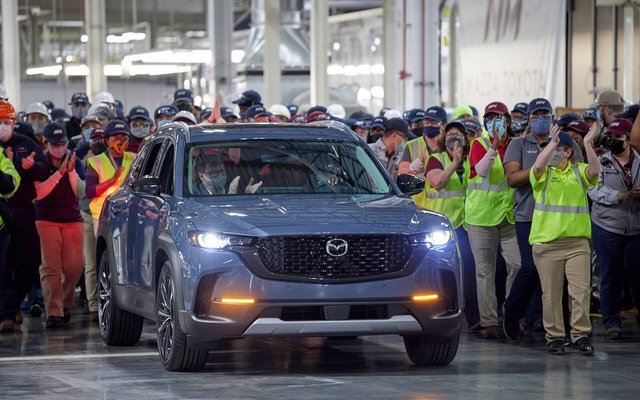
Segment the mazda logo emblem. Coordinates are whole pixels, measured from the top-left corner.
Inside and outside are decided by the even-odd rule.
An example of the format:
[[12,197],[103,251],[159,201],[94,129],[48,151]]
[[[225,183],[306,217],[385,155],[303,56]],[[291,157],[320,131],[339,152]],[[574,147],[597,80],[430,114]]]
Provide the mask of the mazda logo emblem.
[[345,240],[341,239],[332,239],[327,241],[326,248],[326,252],[331,256],[340,257],[345,255],[348,251],[348,244]]

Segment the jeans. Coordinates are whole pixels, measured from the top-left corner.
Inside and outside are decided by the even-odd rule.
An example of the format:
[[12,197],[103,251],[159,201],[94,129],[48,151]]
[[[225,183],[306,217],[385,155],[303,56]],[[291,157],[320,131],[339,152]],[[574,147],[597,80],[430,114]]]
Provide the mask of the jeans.
[[463,294],[464,298],[465,315],[469,328],[480,322],[480,316],[478,306],[476,280],[475,261],[471,249],[467,231],[461,226],[455,229],[463,265],[463,282],[464,290]]
[[592,235],[593,243],[599,259],[601,280],[600,285],[600,299],[604,328],[621,327],[619,312],[622,307],[622,284],[624,280],[628,280],[633,301],[640,310],[640,235],[626,236],[610,232],[592,222]]
[[521,267],[516,276],[509,294],[504,304],[504,318],[511,320],[519,320],[529,313],[527,317],[528,321],[533,322],[542,318],[542,305],[540,283],[538,273],[533,258],[532,247],[529,243],[529,237],[531,229],[531,222],[520,222],[516,221],[515,226],[518,245],[520,250],[521,262]]

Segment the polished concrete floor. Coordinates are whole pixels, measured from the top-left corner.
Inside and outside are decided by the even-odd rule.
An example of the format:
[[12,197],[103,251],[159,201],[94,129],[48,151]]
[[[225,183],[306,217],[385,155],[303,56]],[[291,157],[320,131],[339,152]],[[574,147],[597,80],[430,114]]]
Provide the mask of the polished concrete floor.
[[571,350],[563,357],[546,354],[543,336],[528,336],[515,344],[503,339],[488,341],[476,334],[464,333],[458,355],[449,367],[419,368],[412,366],[405,354],[400,337],[369,337],[345,341],[327,340],[322,338],[266,340],[254,339],[231,342],[211,354],[206,369],[197,373],[171,373],[164,370],[158,360],[153,325],[146,324],[141,342],[137,346],[128,348],[106,347],[101,341],[97,325],[89,324],[87,316],[77,312],[68,328],[55,331],[45,331],[42,319],[26,318],[20,332],[0,335],[0,399],[269,399],[456,399],[460,398],[489,399],[640,399],[640,328],[632,321],[625,321],[623,341],[611,342],[602,337],[602,327],[596,318],[594,325],[595,357],[585,357]]

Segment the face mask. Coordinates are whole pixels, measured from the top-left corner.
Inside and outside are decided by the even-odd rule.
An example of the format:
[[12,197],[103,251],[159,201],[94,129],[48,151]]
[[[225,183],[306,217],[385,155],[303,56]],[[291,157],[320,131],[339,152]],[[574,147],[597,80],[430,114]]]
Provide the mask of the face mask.
[[106,143],[95,143],[90,146],[91,148],[91,152],[96,155],[104,153],[106,150],[107,152],[107,147]]
[[505,120],[501,118],[502,119],[496,119],[495,122],[495,126],[501,138],[506,134],[507,130],[505,124]]
[[514,133],[519,133],[523,132],[526,128],[528,124],[528,122],[526,121],[516,121],[511,123],[511,128]]
[[397,155],[400,155],[402,152],[407,141],[408,140],[404,139],[396,146],[395,150],[395,154]]
[[550,130],[552,121],[549,119],[545,119],[541,120],[536,120],[532,121],[531,126],[531,130],[535,135],[539,136],[543,136],[549,132]]
[[107,145],[111,153],[115,154],[116,155],[123,155],[126,150],[128,146],[128,140],[120,140],[116,141],[108,141]]
[[149,132],[149,128],[141,127],[131,127],[130,129],[131,135],[139,139],[141,139],[147,136]]
[[164,120],[159,120],[157,124],[158,128],[159,128],[172,122],[171,120],[166,120],[162,119]]
[[53,147],[49,145],[48,144],[47,149],[50,154],[57,159],[62,159],[66,153],[67,150],[66,147]]
[[31,122],[30,124],[32,127],[34,131],[34,133],[39,134],[43,133],[44,128],[46,125],[46,123],[40,122]]
[[489,136],[493,136],[493,134],[495,123],[494,125],[495,121],[494,119],[487,121],[486,122],[486,129],[489,135]]
[[612,154],[617,155],[622,154],[625,150],[625,142],[620,140],[612,139],[611,139],[608,144],[608,149],[610,150]]
[[422,136],[425,128],[419,127],[420,128],[416,128],[412,129],[412,133],[417,137],[418,137]]
[[93,128],[86,128],[83,132],[83,138],[85,142],[89,142],[90,140],[90,135],[93,130]]
[[72,109],[72,113],[75,118],[80,120],[86,116],[88,112],[88,107],[73,107]]
[[555,150],[551,158],[547,164],[553,167],[556,167],[566,158],[563,150]]
[[445,144],[446,148],[452,151],[456,148],[456,145],[461,148],[464,147],[465,143],[463,139],[455,138],[448,138],[445,140]]
[[0,126],[0,140],[5,141],[6,141],[11,137],[13,130],[12,126],[10,125],[3,124],[1,125]]
[[440,127],[435,127],[429,126],[431,127],[425,127],[424,130],[424,135],[428,136],[427,137],[432,139],[436,137],[440,134]]
[[226,183],[226,179],[227,179],[226,175],[222,174],[213,176],[209,176],[204,173],[200,173],[200,177],[204,184],[209,187],[219,191],[223,190]]

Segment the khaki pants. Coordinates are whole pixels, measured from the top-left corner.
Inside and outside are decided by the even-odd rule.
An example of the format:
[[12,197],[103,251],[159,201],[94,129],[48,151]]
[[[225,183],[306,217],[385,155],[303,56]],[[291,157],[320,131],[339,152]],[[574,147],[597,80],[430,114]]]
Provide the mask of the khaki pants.
[[506,293],[507,298],[521,264],[521,259],[514,225],[509,223],[505,220],[500,225],[488,227],[471,225],[467,226],[471,248],[474,256],[476,268],[477,294],[481,325],[485,327],[498,325],[498,318],[497,301],[495,293],[495,284],[496,262],[498,247],[501,246],[507,269]]
[[560,238],[548,243],[538,243],[533,245],[533,256],[539,275],[542,289],[543,319],[547,341],[562,340],[565,335],[562,306],[563,288],[565,275],[568,282],[568,291],[571,301],[570,307],[571,317],[571,338],[573,342],[588,335],[591,331],[591,323],[589,318],[591,290],[590,285],[590,246],[587,238]]
[[68,223],[59,223],[47,221],[36,221],[36,227],[39,235],[42,255],[42,263],[40,267],[40,277],[47,316],[64,317],[64,308],[70,308],[74,305],[75,286],[82,272],[83,261],[82,246],[82,222]]
[[83,220],[83,232],[84,244],[83,248],[84,258],[84,275],[88,308],[90,312],[97,312],[99,304],[98,299],[96,261],[96,237],[94,233],[94,221],[90,213],[82,212]]

